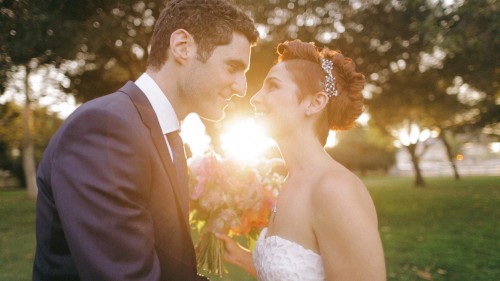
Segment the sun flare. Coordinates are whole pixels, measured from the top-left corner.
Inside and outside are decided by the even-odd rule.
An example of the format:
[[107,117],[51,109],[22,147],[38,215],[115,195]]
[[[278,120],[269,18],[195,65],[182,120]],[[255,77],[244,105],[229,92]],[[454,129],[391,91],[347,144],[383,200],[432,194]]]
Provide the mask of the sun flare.
[[[256,123],[253,118],[241,118],[225,124],[220,135],[220,143],[225,157],[229,157],[235,160],[248,163],[259,160],[267,150],[276,145],[274,141],[270,138],[265,136],[263,128]],[[208,152],[212,149],[211,142],[211,138],[207,135],[205,127],[199,117],[195,114],[190,114],[183,120],[181,131],[181,136],[183,140],[188,146],[192,155],[201,155]]]
[[276,145],[274,141],[270,138],[265,136],[263,132],[263,128],[256,123],[253,118],[235,120],[226,127],[220,137],[221,142],[221,146],[227,156],[246,162],[251,162],[260,158],[270,148]]
[[188,145],[192,155],[202,155],[210,149],[211,145],[211,139],[206,133],[206,129],[204,125],[200,119],[197,114],[189,114],[184,120],[182,124],[181,131],[181,136],[184,142]]
[[334,147],[337,143],[337,136],[335,131],[331,130],[329,132],[325,146],[325,147],[329,148]]

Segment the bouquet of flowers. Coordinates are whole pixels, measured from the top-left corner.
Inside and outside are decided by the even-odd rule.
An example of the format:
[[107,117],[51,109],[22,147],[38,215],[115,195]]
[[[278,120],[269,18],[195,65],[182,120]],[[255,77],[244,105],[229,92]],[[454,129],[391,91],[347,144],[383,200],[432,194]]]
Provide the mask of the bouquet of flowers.
[[274,168],[279,165],[283,166],[282,159],[263,160],[252,165],[239,163],[229,159],[224,159],[213,153],[202,156],[194,157],[189,160],[190,188],[190,217],[191,225],[200,233],[200,241],[196,248],[197,263],[199,268],[221,276],[226,272],[223,261],[224,244],[215,237],[215,233],[223,233],[231,235],[245,235],[251,239],[256,239],[261,229],[266,226],[280,186],[283,181],[283,176],[275,172]]

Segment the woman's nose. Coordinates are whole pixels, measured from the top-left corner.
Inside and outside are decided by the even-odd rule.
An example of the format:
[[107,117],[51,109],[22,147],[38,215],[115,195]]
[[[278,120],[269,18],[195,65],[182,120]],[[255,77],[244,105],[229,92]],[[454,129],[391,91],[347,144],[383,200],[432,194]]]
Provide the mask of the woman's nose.
[[261,102],[261,90],[263,89],[261,89],[250,99],[250,103],[253,107],[257,107]]

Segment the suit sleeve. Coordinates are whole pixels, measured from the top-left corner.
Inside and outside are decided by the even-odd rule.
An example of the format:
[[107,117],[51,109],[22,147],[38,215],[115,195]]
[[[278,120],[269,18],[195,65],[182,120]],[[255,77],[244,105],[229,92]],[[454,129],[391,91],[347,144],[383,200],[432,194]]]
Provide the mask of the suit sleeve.
[[149,200],[151,171],[149,156],[151,146],[148,150],[144,134],[149,132],[142,125],[138,116],[121,114],[113,110],[95,110],[85,111],[72,121],[60,139],[59,146],[52,163],[52,182],[55,201],[72,256],[82,280],[160,280],[160,267],[154,245],[154,233],[152,219],[146,207]]

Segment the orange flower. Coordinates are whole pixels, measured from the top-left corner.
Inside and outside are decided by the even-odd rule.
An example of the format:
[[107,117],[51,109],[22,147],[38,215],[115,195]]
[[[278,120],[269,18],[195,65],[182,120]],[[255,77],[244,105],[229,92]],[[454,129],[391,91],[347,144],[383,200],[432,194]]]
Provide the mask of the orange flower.
[[188,160],[189,168],[191,223],[200,234],[201,239],[196,252],[202,256],[196,259],[202,263],[200,267],[205,267],[206,263],[212,263],[214,259],[221,260],[221,244],[213,241],[213,232],[227,232],[233,235],[246,235],[248,239],[252,237],[268,224],[269,215],[273,206],[284,176],[273,171],[275,167],[283,165],[283,161],[274,159],[270,160],[264,160],[252,166],[240,164],[228,159],[224,159],[214,153],[210,153],[203,156],[199,156]]

